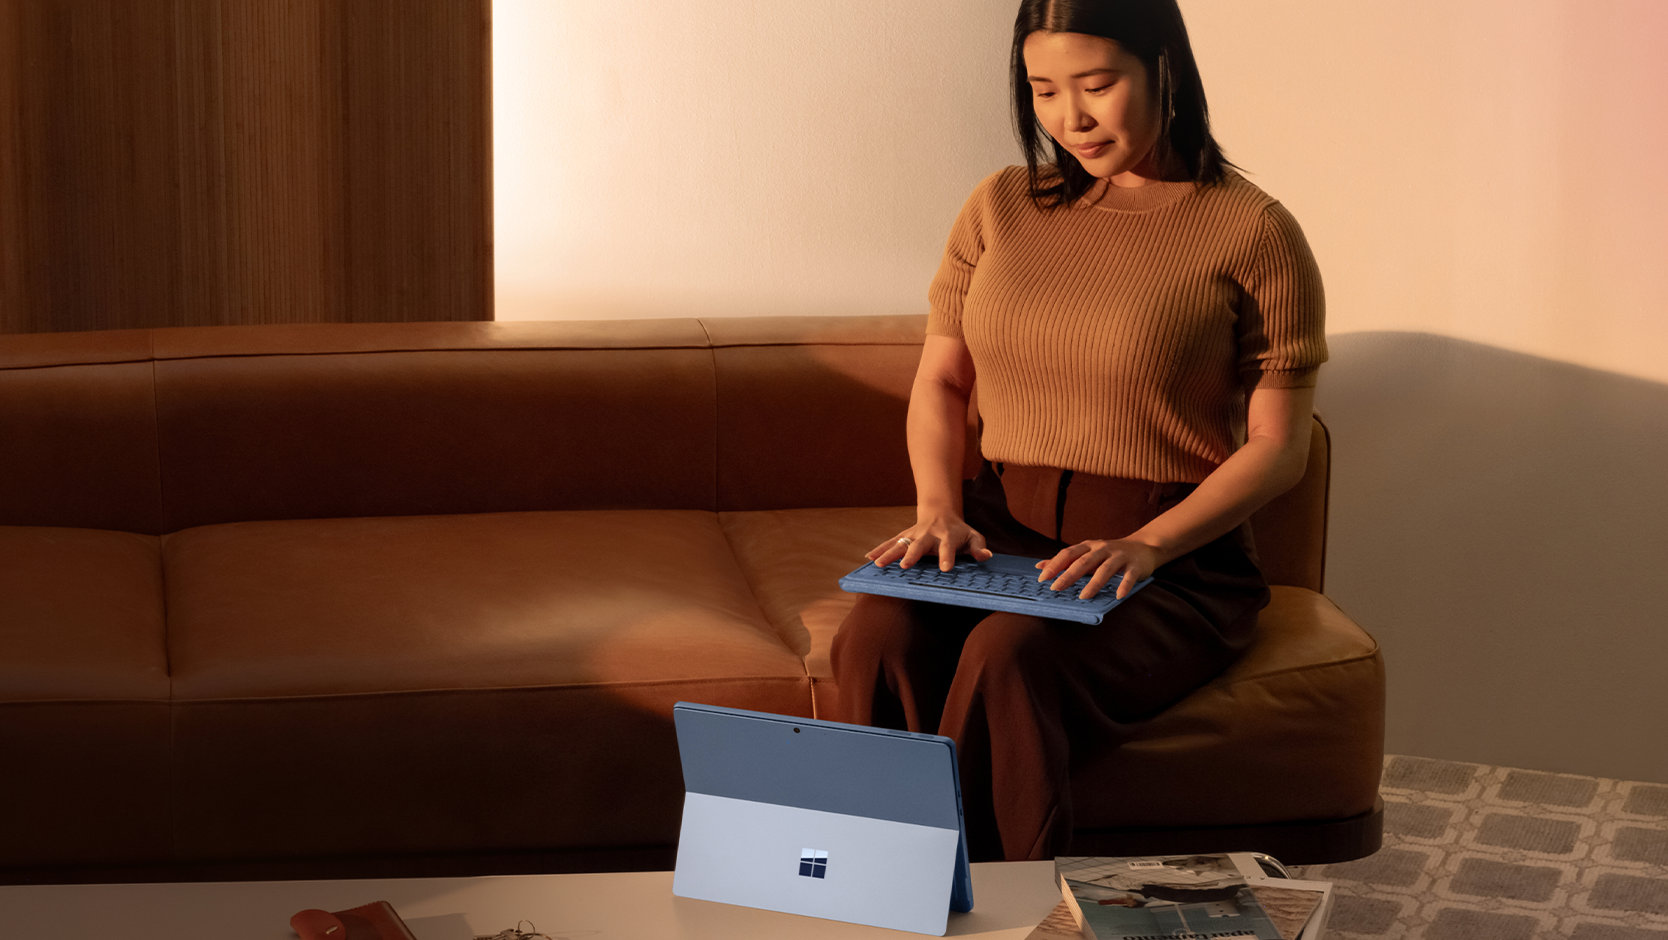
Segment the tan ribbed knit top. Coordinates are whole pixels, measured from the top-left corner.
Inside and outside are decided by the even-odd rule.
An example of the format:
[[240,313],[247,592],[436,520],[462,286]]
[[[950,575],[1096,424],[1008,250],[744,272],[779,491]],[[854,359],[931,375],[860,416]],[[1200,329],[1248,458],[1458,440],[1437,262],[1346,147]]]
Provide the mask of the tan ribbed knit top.
[[1162,182],[1126,189],[1098,183],[1076,205],[1040,210],[1029,197],[1025,166],[1010,166],[985,178],[974,190],[954,223],[941,265],[929,288],[929,333],[964,339],[974,362],[984,455],[988,460],[1163,482],[1199,482],[1244,441],[1247,393],[1257,386],[1301,387],[1314,385],[1318,367],[1326,358],[1323,291],[1315,260],[1296,221],[1282,205],[1231,169],[1220,185]]

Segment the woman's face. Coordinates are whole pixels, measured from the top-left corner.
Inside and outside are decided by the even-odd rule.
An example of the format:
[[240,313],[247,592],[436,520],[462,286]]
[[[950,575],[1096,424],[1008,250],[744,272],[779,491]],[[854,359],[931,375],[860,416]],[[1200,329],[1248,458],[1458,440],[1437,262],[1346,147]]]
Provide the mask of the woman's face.
[[1109,39],[1085,34],[1035,31],[1024,40],[1022,51],[1037,117],[1044,129],[1078,159],[1087,172],[1123,187],[1140,186],[1160,177],[1152,156],[1160,125],[1156,102],[1147,69],[1140,60]]

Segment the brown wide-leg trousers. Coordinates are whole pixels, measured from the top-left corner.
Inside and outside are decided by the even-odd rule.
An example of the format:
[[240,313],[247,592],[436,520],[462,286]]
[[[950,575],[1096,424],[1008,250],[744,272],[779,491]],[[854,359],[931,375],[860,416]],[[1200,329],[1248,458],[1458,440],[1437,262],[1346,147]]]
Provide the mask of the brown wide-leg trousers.
[[[1246,647],[1269,591],[1255,561],[1246,526],[1160,568],[1147,586],[1094,625],[861,594],[833,640],[832,661],[844,721],[943,734],[956,742],[972,859],[1049,859],[1066,851],[1071,831],[1068,779],[1075,760],[1126,741],[1137,725],[1221,673]],[[1043,558],[1084,539],[1124,537],[1184,498],[1193,486],[1097,477],[1050,469],[985,463],[977,479],[964,483],[964,516],[995,552]]]

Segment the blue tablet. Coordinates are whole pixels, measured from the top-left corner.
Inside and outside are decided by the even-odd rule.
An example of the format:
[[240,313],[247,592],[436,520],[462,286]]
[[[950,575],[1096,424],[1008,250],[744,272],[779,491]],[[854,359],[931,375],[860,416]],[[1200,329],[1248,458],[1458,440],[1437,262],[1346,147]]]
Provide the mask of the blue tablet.
[[954,745],[948,737],[682,702],[672,709],[686,792],[673,886],[675,895],[935,935],[946,933],[949,912],[972,910],[972,890]]

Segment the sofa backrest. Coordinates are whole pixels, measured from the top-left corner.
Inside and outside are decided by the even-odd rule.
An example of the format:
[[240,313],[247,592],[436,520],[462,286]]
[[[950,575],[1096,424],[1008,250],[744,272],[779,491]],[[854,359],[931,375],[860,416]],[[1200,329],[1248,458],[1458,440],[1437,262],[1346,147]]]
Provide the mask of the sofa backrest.
[[19,335],[0,339],[0,524],[64,525],[155,533],[241,520],[603,508],[729,509],[894,504],[912,500],[901,425],[920,345],[921,317],[884,317],[522,323],[324,324]]
[[151,335],[149,331],[102,332],[0,336],[0,524],[82,527],[156,533],[161,527],[160,487]]
[[[913,500],[903,423],[926,318],[904,317],[782,317],[517,323],[319,324],[40,334],[0,337],[0,524],[84,527],[161,534],[194,526],[252,520],[607,508],[734,510],[909,504]],[[1306,482],[1263,511],[1254,523],[1270,580],[1318,587],[1325,527],[1326,440],[1320,431]]]

